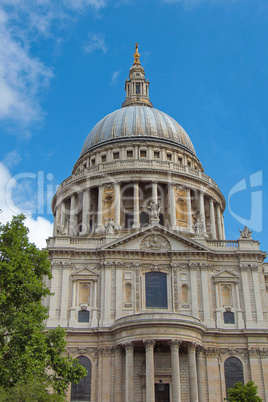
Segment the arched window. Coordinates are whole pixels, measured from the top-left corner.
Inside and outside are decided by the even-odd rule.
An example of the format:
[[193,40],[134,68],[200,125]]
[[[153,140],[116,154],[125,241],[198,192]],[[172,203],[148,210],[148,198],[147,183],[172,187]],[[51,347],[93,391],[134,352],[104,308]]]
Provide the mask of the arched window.
[[183,284],[181,287],[181,303],[186,304],[188,303],[188,286],[187,284]]
[[127,303],[131,303],[132,301],[132,287],[130,283],[126,283],[125,286],[125,302]]
[[227,394],[227,389],[233,387],[235,383],[240,382],[244,384],[243,367],[242,363],[238,358],[234,357],[230,357],[225,360],[224,367],[225,376],[226,392]]
[[146,308],[164,308],[164,309],[168,308],[167,295],[167,276],[165,273],[155,272],[150,272],[145,274],[145,279],[146,301]]
[[83,356],[79,356],[77,359],[82,366],[87,370],[87,375],[77,384],[72,384],[71,389],[71,401],[91,401],[91,369],[92,365],[90,360],[87,357]]

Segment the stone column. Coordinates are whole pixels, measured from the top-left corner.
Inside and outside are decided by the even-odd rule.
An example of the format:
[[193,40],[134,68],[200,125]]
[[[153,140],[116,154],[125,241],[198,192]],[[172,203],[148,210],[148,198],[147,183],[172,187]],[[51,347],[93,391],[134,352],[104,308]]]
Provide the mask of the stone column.
[[111,397],[111,356],[112,348],[107,346],[103,348],[103,359],[102,364],[103,362],[102,379],[102,401],[109,401]]
[[152,185],[152,201],[156,203],[158,202],[158,195],[157,186],[157,182],[154,182],[153,180]]
[[203,191],[199,191],[199,208],[200,220],[203,225],[203,234],[206,234],[206,228],[205,211],[204,199],[204,195]]
[[121,203],[121,194],[120,183],[116,182],[118,183],[115,183],[115,223],[114,221],[116,230],[121,228],[120,221]]
[[224,221],[224,217],[222,214],[222,221],[221,219],[222,227],[222,238],[224,241],[226,237],[225,236],[225,230]]
[[214,203],[212,198],[210,198],[210,215],[211,231],[212,239],[216,239],[216,231],[215,218],[215,214]]
[[130,342],[125,345],[126,355],[126,366],[125,364],[126,369],[125,388],[125,395],[126,401],[131,402],[133,402],[134,381],[134,346],[132,342]]
[[90,200],[90,190],[88,189],[83,192],[83,196],[82,215],[82,229],[80,233],[81,235],[90,233],[89,232],[89,218]]
[[177,227],[176,210],[176,204],[174,187],[172,183],[170,183],[169,188],[169,195],[170,213],[170,225],[172,229],[176,229]]
[[199,401],[202,402],[204,401],[205,402],[205,397],[204,370],[204,363],[203,348],[201,347],[197,347],[197,369],[198,387],[198,391]]
[[197,379],[196,358],[196,349],[195,344],[191,343],[188,347],[188,354],[189,374],[189,380],[190,394],[190,398],[191,402],[197,402],[199,401],[198,396],[198,386]]
[[97,218],[97,222],[96,233],[101,232],[104,230],[103,221],[102,223],[103,213],[103,186],[100,185],[98,188],[98,207]]
[[69,230],[69,235],[72,236],[76,236],[77,234],[77,212],[76,207],[77,209],[76,200],[76,196],[74,193],[71,197],[70,209],[70,213]]
[[133,211],[134,219],[133,228],[139,228],[140,226],[140,217],[139,198],[139,184],[138,182],[134,182],[134,186],[133,203]]
[[61,206],[61,211],[60,220],[61,226],[62,224],[65,228],[66,212],[66,208],[65,201],[62,201]]
[[116,346],[114,350],[115,355],[114,366],[114,400],[117,402],[122,402],[122,350],[120,346]]
[[218,240],[222,240],[222,234],[221,219],[221,215],[220,206],[221,205],[217,204],[216,209],[216,218],[217,232]]
[[192,311],[192,315],[197,318],[199,317],[198,307],[197,290],[197,278],[196,276],[197,266],[193,264],[191,265],[190,266],[190,273],[191,299]]
[[242,281],[243,293],[245,305],[245,316],[246,320],[245,324],[246,328],[250,328],[251,327],[253,323],[252,316],[251,302],[250,295],[248,278],[248,274],[247,267],[241,267],[241,277]]
[[155,402],[155,395],[154,374],[154,349],[155,341],[153,340],[146,340],[144,341],[146,353],[146,402]]
[[60,318],[59,325],[63,327],[67,327],[67,316],[68,296],[68,292],[69,272],[69,263],[67,266],[67,264],[61,266],[62,272],[62,281],[61,279],[62,285],[61,299],[60,312]]
[[257,267],[252,267],[252,275],[254,292],[255,298],[256,312],[257,318],[257,322],[259,327],[262,328],[266,326],[264,323],[263,312],[262,304],[260,287],[259,278],[258,267],[256,266]]
[[188,230],[192,232],[193,230],[192,214],[191,197],[190,190],[188,187],[186,190],[186,194],[187,212]]
[[173,401],[180,402],[181,402],[180,378],[179,355],[179,348],[181,341],[177,340],[172,340],[171,342],[170,340],[171,355],[171,359],[172,379],[172,397]]
[[56,236],[58,234],[57,229],[58,226],[60,222],[59,221],[59,216],[60,210],[58,205],[56,208],[56,210],[54,220],[53,231],[53,235]]

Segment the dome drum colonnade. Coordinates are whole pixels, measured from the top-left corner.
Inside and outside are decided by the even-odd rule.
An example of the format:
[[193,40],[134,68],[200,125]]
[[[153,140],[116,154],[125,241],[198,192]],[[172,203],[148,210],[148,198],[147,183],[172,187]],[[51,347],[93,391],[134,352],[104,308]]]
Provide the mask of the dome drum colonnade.
[[[104,233],[108,219],[113,219],[114,229],[137,229],[150,222],[148,210],[151,202],[160,205],[161,224],[174,230],[179,230],[194,234],[195,232],[213,240],[225,240],[223,213],[225,206],[225,201],[217,185],[211,178],[204,174],[202,166],[195,154],[195,150],[187,133],[176,121],[166,114],[152,107],[149,97],[149,83],[141,66],[136,51],[134,63],[130,71],[130,77],[126,82],[126,100],[123,104],[123,108],[113,112],[97,123],[86,139],[79,159],[73,168],[73,176],[63,182],[53,200],[52,207],[55,216],[54,225],[54,235],[61,234],[72,236],[85,236]],[[142,88],[143,84],[145,89],[141,92],[135,93],[135,88]]]

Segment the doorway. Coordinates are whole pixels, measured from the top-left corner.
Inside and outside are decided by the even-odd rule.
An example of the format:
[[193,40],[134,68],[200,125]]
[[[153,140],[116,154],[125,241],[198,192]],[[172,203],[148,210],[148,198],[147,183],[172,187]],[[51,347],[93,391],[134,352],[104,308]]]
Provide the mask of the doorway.
[[171,384],[160,383],[156,383],[155,386],[155,402],[170,402],[170,394],[169,385]]

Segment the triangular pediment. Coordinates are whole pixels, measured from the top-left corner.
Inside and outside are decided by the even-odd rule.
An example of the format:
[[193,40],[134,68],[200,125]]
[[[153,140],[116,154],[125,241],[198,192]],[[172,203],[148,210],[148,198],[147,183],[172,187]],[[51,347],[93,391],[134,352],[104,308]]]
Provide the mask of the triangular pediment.
[[91,279],[97,278],[98,274],[90,269],[85,267],[72,273],[73,278],[78,279],[86,277],[86,278]]
[[194,239],[190,238],[183,234],[166,229],[160,225],[153,225],[155,226],[150,226],[135,232],[114,240],[102,247],[102,250],[109,249],[109,250],[113,249],[154,252],[176,252],[199,251],[208,251],[208,248]]
[[239,276],[235,273],[227,269],[223,269],[222,271],[218,273],[213,275],[214,281],[216,282],[229,281],[237,281]]

